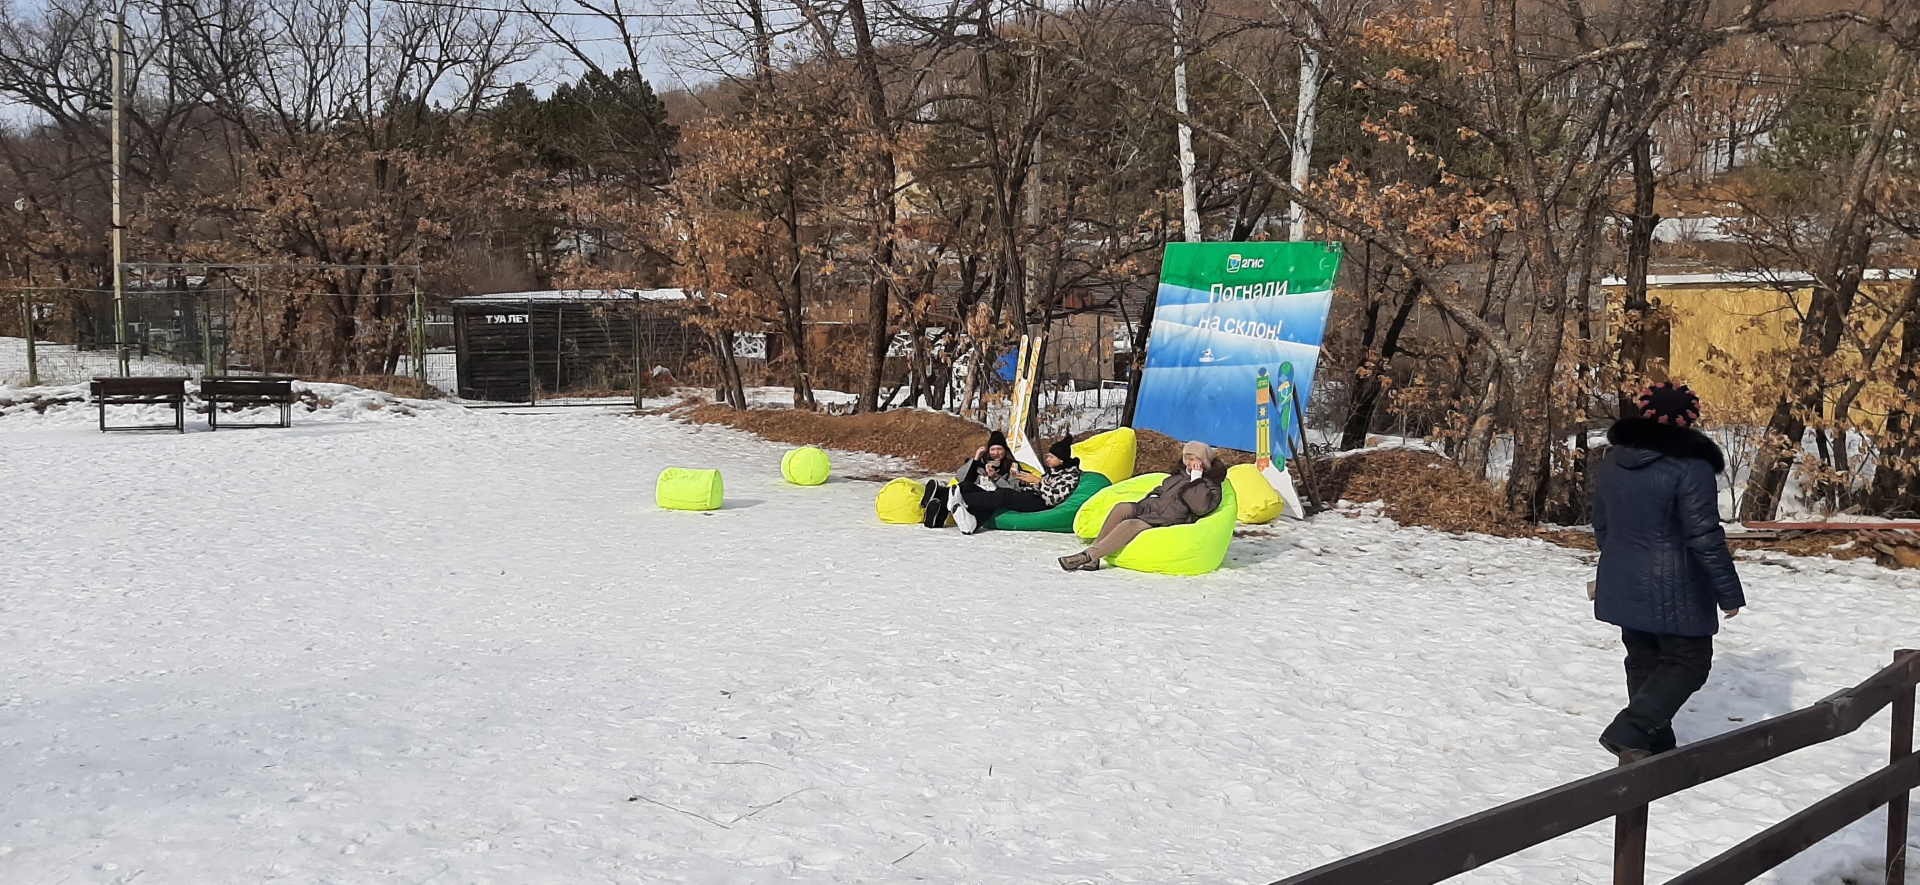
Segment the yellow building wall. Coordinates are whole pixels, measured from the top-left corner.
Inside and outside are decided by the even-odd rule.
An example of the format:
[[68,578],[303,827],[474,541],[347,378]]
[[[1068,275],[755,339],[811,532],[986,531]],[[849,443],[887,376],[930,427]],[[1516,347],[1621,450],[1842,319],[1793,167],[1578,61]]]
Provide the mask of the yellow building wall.
[[[1707,419],[1715,423],[1763,423],[1773,404],[1798,342],[1802,311],[1811,299],[1810,289],[1787,293],[1764,287],[1689,284],[1649,288],[1649,297],[1662,307],[1670,320],[1667,374],[1672,380],[1690,385],[1701,396]],[[1893,392],[1885,384],[1869,383],[1852,403],[1849,417],[1866,426],[1878,426]],[[1872,307],[1862,304],[1855,313],[1865,315],[1860,334],[1870,338],[1881,326],[1872,319]],[[1857,351],[1843,343],[1838,365],[1853,370],[1861,365]],[[1893,296],[1884,283],[1867,287]],[[1881,358],[1883,363],[1894,355],[1895,341]],[[1840,391],[1829,396],[1830,406]]]

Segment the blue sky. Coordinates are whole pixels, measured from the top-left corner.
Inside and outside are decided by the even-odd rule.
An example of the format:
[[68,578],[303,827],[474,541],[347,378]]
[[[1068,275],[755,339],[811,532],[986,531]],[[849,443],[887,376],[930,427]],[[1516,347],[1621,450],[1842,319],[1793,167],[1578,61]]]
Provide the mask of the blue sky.
[[[714,80],[717,61],[710,45],[717,40],[714,23],[701,17],[691,2],[643,5],[630,4],[636,13],[632,27],[643,73],[661,92]],[[507,79],[527,82],[543,94],[557,83],[577,78],[585,66],[550,36],[531,16],[519,16],[531,37],[548,45],[531,61],[511,69]],[[583,52],[608,69],[628,66],[627,51],[612,23],[595,17],[570,15],[553,18],[562,32],[577,40]],[[466,7],[515,9],[520,0],[398,0],[402,3],[446,3]],[[0,8],[24,17],[40,13],[47,0],[0,0]],[[30,118],[30,113],[0,97],[0,120],[19,122]],[[570,0],[534,0],[537,7],[576,12],[580,11]],[[398,8],[395,0],[373,0],[376,14]],[[359,41],[357,33],[346,39]]]

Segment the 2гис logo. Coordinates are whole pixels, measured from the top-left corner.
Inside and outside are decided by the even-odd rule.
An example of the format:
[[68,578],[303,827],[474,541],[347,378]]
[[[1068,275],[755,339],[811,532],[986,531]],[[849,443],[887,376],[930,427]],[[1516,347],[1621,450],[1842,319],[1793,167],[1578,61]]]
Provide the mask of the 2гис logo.
[[1244,258],[1237,253],[1228,255],[1226,269],[1228,273],[1235,273],[1244,268],[1256,269],[1264,268],[1265,260],[1261,258]]

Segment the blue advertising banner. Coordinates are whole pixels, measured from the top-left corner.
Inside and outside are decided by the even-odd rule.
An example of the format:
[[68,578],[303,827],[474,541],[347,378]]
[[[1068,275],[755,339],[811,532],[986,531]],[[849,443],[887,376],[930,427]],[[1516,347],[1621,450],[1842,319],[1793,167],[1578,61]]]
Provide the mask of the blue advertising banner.
[[1266,397],[1270,397],[1273,456],[1290,457],[1293,426],[1292,398],[1296,392],[1304,416],[1331,304],[1333,285],[1342,254],[1339,243],[1263,242],[1259,243],[1171,243],[1166,248],[1134,424],[1183,440],[1197,439],[1215,446],[1265,453],[1257,438],[1260,423],[1268,420]]

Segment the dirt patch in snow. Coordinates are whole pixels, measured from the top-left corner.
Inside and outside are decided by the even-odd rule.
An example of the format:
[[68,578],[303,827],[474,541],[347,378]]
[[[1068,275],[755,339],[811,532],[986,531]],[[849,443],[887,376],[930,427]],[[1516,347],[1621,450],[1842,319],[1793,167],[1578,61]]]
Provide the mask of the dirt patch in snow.
[[982,425],[948,414],[906,409],[871,414],[837,415],[790,409],[765,409],[737,410],[721,405],[703,405],[680,411],[676,415],[694,423],[727,425],[779,442],[865,452],[912,460],[927,472],[948,472],[969,458],[989,433]]

